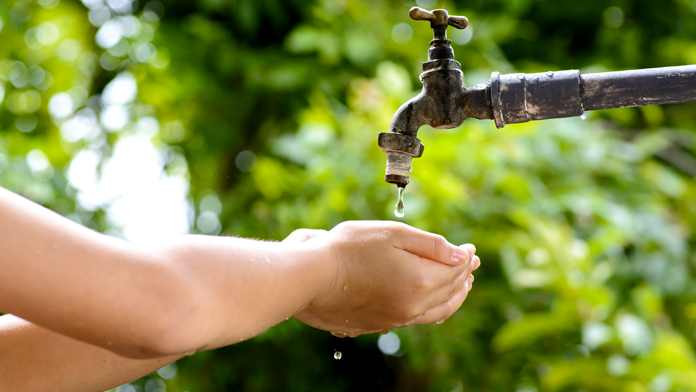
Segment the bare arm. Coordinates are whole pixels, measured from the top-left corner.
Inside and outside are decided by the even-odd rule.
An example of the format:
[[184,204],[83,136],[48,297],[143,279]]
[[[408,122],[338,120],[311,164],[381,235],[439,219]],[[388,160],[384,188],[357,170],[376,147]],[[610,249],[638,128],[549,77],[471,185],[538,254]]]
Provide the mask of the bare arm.
[[104,349],[63,336],[11,315],[0,316],[0,390],[18,392],[41,391],[66,392],[86,392],[103,391],[134,380],[146,375],[178,359],[180,355],[144,360],[124,358]]
[[129,357],[147,358],[188,353],[234,343],[255,335],[293,315],[310,325],[352,336],[371,331],[401,327],[413,323],[430,323],[449,317],[461,304],[471,286],[471,272],[478,262],[473,255],[473,247],[454,247],[441,237],[392,222],[355,222],[339,225],[334,230],[302,243],[270,243],[232,238],[200,236],[182,236],[169,243],[156,245],[137,245],[102,235],[67,220],[42,207],[0,188],[0,311],[14,314],[48,329]]

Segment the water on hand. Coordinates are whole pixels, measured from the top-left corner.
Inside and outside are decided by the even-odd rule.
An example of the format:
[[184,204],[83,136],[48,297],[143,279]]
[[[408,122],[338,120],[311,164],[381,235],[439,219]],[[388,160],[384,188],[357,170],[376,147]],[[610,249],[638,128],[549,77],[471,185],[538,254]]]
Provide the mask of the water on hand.
[[394,214],[399,218],[403,217],[405,213],[404,202],[403,203],[405,187],[399,187],[398,190],[398,198],[397,203],[395,207]]

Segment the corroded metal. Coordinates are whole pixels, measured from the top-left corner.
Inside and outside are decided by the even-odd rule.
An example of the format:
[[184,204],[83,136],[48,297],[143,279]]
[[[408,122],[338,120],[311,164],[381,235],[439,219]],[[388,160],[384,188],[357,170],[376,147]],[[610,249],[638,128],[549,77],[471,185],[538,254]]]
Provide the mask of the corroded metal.
[[490,80],[492,108],[496,127],[501,128],[507,124],[528,122],[534,120],[580,116],[583,112],[579,87],[580,83],[580,73],[576,71],[561,71],[531,74],[512,74],[504,75],[494,72]]
[[667,104],[696,101],[696,65],[601,73],[582,75],[580,87],[584,110],[594,110],[623,107],[628,107]]
[[521,123],[536,120],[581,116],[584,111],[687,102],[696,102],[696,65],[600,73],[583,75],[578,71],[566,71],[531,74],[515,74],[501,75],[494,71],[490,81],[492,110],[497,128],[501,128],[508,124]]
[[[471,116],[479,109],[486,106],[485,99],[485,87],[477,86],[479,94],[470,94],[466,88],[460,64],[455,60],[450,40],[446,38],[447,25],[464,29],[468,24],[466,17],[449,16],[446,10],[427,11],[414,6],[409,13],[413,20],[428,20],[435,33],[428,52],[428,62],[423,64],[423,73],[419,76],[424,86],[421,93],[401,106],[393,117],[389,133],[380,133],[378,142],[383,151],[387,152],[387,165],[385,177],[386,181],[402,187],[408,185],[411,168],[411,159],[422,155],[424,146],[416,136],[420,126],[427,124],[435,128],[447,129],[459,126],[466,118]],[[479,101],[471,103],[472,97]]]
[[429,20],[434,32],[434,38],[430,43],[427,62],[423,63],[423,71],[420,76],[423,86],[421,93],[401,106],[394,115],[388,133],[380,133],[378,143],[387,154],[386,181],[403,187],[409,184],[412,158],[423,155],[424,147],[417,135],[418,129],[423,125],[429,125],[434,128],[445,129],[458,127],[469,117],[480,119],[493,119],[499,129],[509,124],[548,119],[580,116],[586,111],[592,110],[696,101],[696,65],[640,70],[600,73],[583,75],[577,70],[526,74],[519,73],[503,75],[493,72],[490,82],[469,88],[465,86],[460,64],[455,60],[450,40],[446,38],[447,25],[462,28],[468,25],[467,18],[449,16],[445,10],[427,11],[414,6],[409,13],[414,20]]

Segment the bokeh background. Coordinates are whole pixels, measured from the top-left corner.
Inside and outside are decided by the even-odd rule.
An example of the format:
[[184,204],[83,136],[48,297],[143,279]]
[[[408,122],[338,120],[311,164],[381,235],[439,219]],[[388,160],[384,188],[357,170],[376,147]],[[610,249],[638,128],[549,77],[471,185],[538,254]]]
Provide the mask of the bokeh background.
[[[579,68],[584,73],[696,63],[696,0],[517,0],[419,1],[375,0],[82,0],[1,0],[0,5],[0,184],[95,230],[135,242],[184,232],[280,240],[300,227],[327,229],[349,219],[392,219],[397,190],[383,181],[385,157],[376,143],[377,132],[386,131],[395,109],[422,88],[418,78],[432,35],[427,23],[408,19],[409,7],[444,8],[471,21],[466,31],[448,31],[468,86],[488,81],[492,72],[539,72]],[[696,287],[694,283],[696,260],[696,104],[595,111],[587,117],[522,124],[496,129],[492,121],[467,120],[459,129],[444,131],[422,128],[419,134],[427,148],[423,157],[414,161],[412,180],[406,191],[406,224],[442,234],[455,243],[474,242],[483,261],[471,294],[461,309],[443,324],[399,329],[387,335],[340,339],[290,320],[244,343],[187,357],[145,378],[117,388],[118,392],[251,391],[602,391],[659,392],[696,390]]]

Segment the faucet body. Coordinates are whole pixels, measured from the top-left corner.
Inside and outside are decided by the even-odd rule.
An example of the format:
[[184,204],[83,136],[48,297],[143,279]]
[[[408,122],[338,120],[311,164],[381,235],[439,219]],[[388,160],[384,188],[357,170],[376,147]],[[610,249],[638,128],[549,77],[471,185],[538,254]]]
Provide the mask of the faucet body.
[[423,86],[421,93],[405,103],[398,109],[393,118],[388,133],[380,133],[378,143],[388,155],[386,180],[403,188],[409,181],[412,157],[421,157],[425,148],[417,136],[418,129],[425,124],[438,129],[448,129],[458,127],[466,118],[493,119],[490,103],[486,102],[487,85],[478,85],[471,89],[466,88],[460,64],[452,59],[439,59],[423,63],[423,72],[420,76]]
[[469,21],[462,17],[449,17],[445,10],[427,11],[414,7],[409,15],[415,20],[430,20],[434,35],[420,79],[424,87],[417,96],[403,104],[396,112],[391,122],[389,132],[379,134],[378,143],[387,156],[385,181],[404,187],[409,183],[412,159],[422,156],[424,147],[417,135],[418,129],[423,125],[444,129],[459,127],[467,118],[493,119],[498,129],[510,124],[539,120],[579,116],[590,110],[653,105],[696,101],[696,65],[590,74],[583,75],[577,70],[529,74],[517,73],[504,75],[494,72],[488,83],[466,88],[460,64],[456,61],[450,43],[445,34],[448,25],[460,28],[465,28]]

